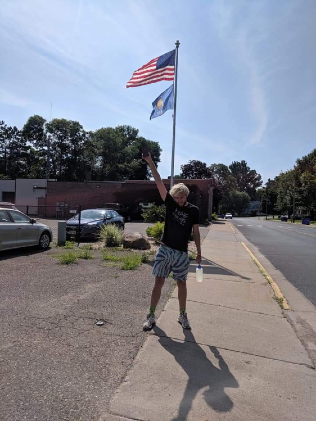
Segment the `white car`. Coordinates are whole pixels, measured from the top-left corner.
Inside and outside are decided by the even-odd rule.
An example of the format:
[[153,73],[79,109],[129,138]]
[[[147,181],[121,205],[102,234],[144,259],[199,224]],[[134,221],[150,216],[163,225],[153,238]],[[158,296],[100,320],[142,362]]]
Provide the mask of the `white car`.
[[7,207],[0,207],[0,251],[31,246],[37,246],[43,250],[48,248],[53,238],[52,230],[46,225],[36,222],[36,220],[29,217],[18,210]]
[[231,213],[226,213],[225,215],[225,219],[232,219],[233,218]]

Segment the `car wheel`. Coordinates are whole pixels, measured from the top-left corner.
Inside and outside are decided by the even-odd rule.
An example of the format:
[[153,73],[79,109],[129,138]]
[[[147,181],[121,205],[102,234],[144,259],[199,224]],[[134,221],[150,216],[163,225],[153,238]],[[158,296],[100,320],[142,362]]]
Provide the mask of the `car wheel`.
[[48,233],[44,232],[41,236],[39,242],[39,248],[43,250],[47,249],[49,247],[50,243],[50,235]]

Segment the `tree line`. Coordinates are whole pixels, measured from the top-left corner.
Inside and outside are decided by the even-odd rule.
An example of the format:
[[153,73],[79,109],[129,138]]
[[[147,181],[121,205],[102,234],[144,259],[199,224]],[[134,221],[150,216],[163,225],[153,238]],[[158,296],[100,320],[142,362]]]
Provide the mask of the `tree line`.
[[156,166],[160,160],[161,149],[158,143],[139,136],[138,130],[130,126],[119,126],[115,128],[107,127],[92,131],[85,131],[83,127],[79,122],[63,119],[54,119],[49,122],[39,115],[34,115],[28,119],[22,130],[6,125],[5,121],[0,121],[0,178],[42,178],[55,179],[59,181],[79,181],[90,180],[95,181],[108,180],[117,181],[145,179],[150,179],[150,171],[146,163],[142,160],[141,151],[145,145],[149,148]]
[[[137,129],[127,125],[100,128],[94,131],[86,131],[79,122],[65,119],[54,119],[48,122],[41,116],[35,115],[29,118],[21,130],[7,125],[4,121],[0,121],[0,178],[47,178],[62,181],[82,181],[86,180],[99,181],[106,180],[117,181],[150,179],[151,175],[149,168],[142,159],[141,152],[144,146],[148,146],[156,166],[160,161],[161,149],[158,142],[151,141],[140,136]],[[216,186],[214,193],[214,206],[216,211],[221,213],[230,212],[241,214],[249,205],[250,201],[260,200],[263,213],[266,209],[270,214],[292,213],[294,198],[296,207],[303,207],[314,220],[316,204],[316,148],[311,153],[297,160],[294,168],[286,172],[282,172],[263,186],[262,177],[244,161],[234,161],[228,166],[224,164],[207,164],[197,160],[191,160],[186,164],[181,166],[181,173],[174,178],[197,179],[213,178]]]
[[279,214],[286,214],[290,216],[293,212],[293,201],[295,204],[295,211],[300,207],[314,220],[315,219],[316,199],[316,148],[310,153],[297,160],[292,170],[281,173],[273,179],[269,179],[264,187],[261,176],[247,165],[246,161],[234,161],[231,165],[227,166],[223,164],[212,164],[208,166],[207,164],[197,160],[191,160],[186,164],[181,166],[181,173],[176,177],[181,178],[213,178],[216,185],[214,192],[214,206],[216,211],[220,213],[232,212],[238,215],[245,211],[251,202],[256,200],[260,201],[261,207],[261,211],[272,215]]

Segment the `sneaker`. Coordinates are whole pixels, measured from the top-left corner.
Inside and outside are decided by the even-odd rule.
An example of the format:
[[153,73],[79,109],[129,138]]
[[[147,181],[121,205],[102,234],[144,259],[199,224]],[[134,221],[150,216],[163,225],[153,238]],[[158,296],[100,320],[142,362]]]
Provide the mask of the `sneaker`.
[[178,321],[182,326],[183,329],[191,329],[191,328],[187,315],[187,313],[180,313],[179,318],[178,316]]
[[156,315],[148,314],[147,316],[147,320],[144,324],[143,326],[143,330],[146,331],[151,330],[156,323],[155,316]]

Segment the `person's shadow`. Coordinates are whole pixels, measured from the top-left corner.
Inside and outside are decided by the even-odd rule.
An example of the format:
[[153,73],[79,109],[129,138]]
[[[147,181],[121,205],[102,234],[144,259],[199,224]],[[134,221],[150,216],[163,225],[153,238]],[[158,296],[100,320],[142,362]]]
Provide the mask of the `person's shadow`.
[[159,342],[168,352],[172,354],[177,362],[188,375],[188,380],[184,394],[180,404],[177,417],[171,420],[174,421],[186,420],[192,406],[192,404],[197,394],[202,388],[206,388],[203,392],[204,398],[208,405],[216,411],[221,413],[230,411],[233,406],[233,402],[229,396],[225,393],[225,388],[238,388],[239,384],[232,374],[217,348],[213,346],[209,346],[209,348],[218,361],[219,368],[213,365],[211,361],[207,358],[206,354],[202,347],[197,344],[193,335],[192,331],[184,329],[185,338],[185,342],[180,341],[176,341],[168,337],[164,331],[157,326],[152,329],[159,338]]

